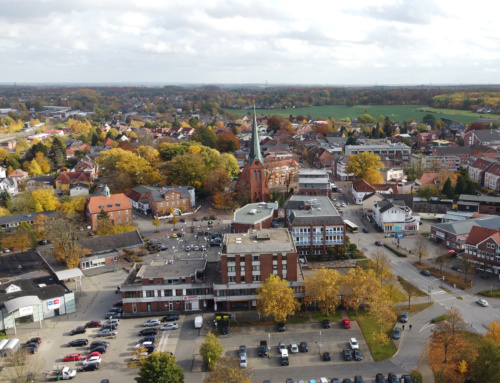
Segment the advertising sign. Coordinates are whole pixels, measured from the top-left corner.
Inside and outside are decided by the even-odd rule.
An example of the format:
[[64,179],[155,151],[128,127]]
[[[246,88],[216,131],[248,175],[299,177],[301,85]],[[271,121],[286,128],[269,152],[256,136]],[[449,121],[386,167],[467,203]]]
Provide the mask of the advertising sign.
[[55,299],[48,302],[48,309],[52,310],[57,309],[60,307],[60,301],[59,299]]
[[33,307],[31,306],[27,307],[24,307],[19,309],[19,316],[21,317],[31,315],[33,314]]

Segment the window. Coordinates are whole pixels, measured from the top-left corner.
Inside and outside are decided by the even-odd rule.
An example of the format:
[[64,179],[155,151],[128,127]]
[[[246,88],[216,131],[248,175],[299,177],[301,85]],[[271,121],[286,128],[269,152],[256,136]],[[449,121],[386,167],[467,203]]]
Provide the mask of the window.
[[241,266],[240,271],[242,273],[246,272],[245,271],[245,266]]
[[230,276],[229,278],[228,276],[228,281],[229,283],[233,283],[236,282],[236,277],[234,276]]
[[252,261],[259,261],[259,256],[252,256]]
[[125,298],[135,298],[136,296],[136,292],[134,291],[130,292],[125,292]]
[[118,215],[121,216],[121,211],[118,211]]
[[252,277],[253,281],[260,281],[260,275],[253,275]]
[[164,296],[173,296],[173,291],[171,290],[164,290]]
[[234,266],[230,266],[229,268],[228,266],[228,272],[235,272],[235,267]]
[[146,297],[154,297],[155,295],[154,296],[154,291],[150,290],[146,291]]
[[260,271],[260,266],[256,265],[257,266],[252,266],[252,271]]

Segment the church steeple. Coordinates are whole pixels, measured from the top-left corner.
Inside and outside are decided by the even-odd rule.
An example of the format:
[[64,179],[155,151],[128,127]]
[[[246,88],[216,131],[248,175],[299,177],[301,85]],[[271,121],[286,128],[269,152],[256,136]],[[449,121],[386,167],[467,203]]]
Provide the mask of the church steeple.
[[256,160],[260,161],[261,164],[264,164],[263,159],[261,154],[260,145],[260,140],[258,130],[256,114],[255,105],[254,103],[254,113],[253,120],[252,135],[252,139],[250,149],[250,153],[248,161],[249,165],[250,165]]

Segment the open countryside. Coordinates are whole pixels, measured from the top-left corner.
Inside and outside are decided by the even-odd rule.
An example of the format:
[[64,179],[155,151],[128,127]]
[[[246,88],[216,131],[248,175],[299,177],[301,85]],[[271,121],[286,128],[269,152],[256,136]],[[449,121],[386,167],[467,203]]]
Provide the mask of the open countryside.
[[[359,105],[351,107],[343,105],[330,105],[328,106],[316,106],[308,108],[284,109],[280,110],[270,109],[257,109],[258,114],[275,115],[279,116],[300,115],[307,116],[308,112],[315,119],[320,117],[329,118],[343,119],[348,117],[352,119],[366,113],[377,119],[380,115],[387,116],[394,122],[405,121],[412,119],[419,121],[427,114],[431,113],[435,115],[436,119],[445,118],[458,121],[465,124],[471,123],[481,117],[493,119],[500,119],[500,115],[474,113],[470,111],[447,109],[430,108],[424,105]],[[238,116],[251,113],[251,109],[223,109]]]

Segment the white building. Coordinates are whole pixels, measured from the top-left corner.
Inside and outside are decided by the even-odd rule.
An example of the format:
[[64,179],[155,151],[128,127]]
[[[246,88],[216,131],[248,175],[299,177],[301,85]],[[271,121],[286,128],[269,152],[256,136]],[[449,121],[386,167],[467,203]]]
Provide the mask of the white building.
[[373,217],[375,222],[385,233],[402,232],[411,231],[415,232],[419,230],[420,216],[416,215],[412,215],[412,210],[405,205],[404,201],[396,200],[392,202],[386,200],[373,203]]

